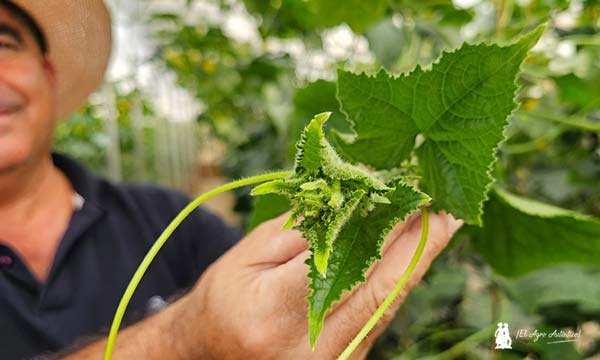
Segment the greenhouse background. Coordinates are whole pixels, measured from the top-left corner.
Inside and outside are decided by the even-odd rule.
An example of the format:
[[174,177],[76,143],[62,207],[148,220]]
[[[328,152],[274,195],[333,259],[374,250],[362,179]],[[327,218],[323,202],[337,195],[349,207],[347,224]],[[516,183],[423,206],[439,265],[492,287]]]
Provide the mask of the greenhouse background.
[[[544,21],[550,25],[524,67],[518,99],[522,105],[513,114],[493,173],[499,184],[509,191],[600,218],[600,1],[519,0],[399,0],[349,1],[255,0],[235,1],[111,0],[116,36],[115,52],[106,83],[91,99],[88,105],[59,126],[54,149],[74,155],[99,173],[115,180],[148,181],[181,189],[193,196],[229,180],[272,169],[289,168],[296,140],[303,126],[318,112],[333,111],[330,126],[347,131],[349,127],[336,100],[335,78],[337,68],[372,73],[383,67],[395,75],[410,71],[418,64],[429,65],[444,51],[455,49],[463,42],[497,41],[506,43]],[[460,234],[436,263],[422,285],[413,291],[394,323],[369,356],[373,359],[487,359],[600,359],[600,268],[595,265],[555,264],[516,278],[496,274],[471,248],[468,229]],[[511,326],[546,328],[583,328],[586,335],[571,343],[548,345],[532,343],[511,353],[492,352],[489,339],[497,319],[510,317]],[[247,226],[253,203],[246,190],[214,199],[208,206],[234,225]]]

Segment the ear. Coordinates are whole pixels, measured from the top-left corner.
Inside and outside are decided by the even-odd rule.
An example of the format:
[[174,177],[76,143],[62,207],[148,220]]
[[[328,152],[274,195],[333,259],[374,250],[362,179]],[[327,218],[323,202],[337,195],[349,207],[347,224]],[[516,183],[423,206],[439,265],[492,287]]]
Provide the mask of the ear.
[[48,80],[53,87],[56,87],[56,70],[55,66],[51,60],[50,59],[48,55],[44,55],[43,60],[43,66],[45,74]]
[[[54,64],[50,59],[48,55],[43,55],[42,64],[44,74],[53,93],[54,102],[56,105],[57,89],[57,79],[56,68]],[[54,116],[53,117],[55,125],[61,122],[64,119],[59,119]]]

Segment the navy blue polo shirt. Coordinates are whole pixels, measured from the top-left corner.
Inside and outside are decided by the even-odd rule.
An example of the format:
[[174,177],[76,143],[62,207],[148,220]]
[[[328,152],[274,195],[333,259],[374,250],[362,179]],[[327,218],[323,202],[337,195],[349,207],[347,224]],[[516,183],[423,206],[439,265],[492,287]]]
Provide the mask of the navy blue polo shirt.
[[[106,336],[117,305],[130,279],[148,250],[165,227],[190,200],[181,193],[154,186],[135,184],[116,184],[95,176],[74,160],[62,155],[53,154],[54,164],[64,172],[80,197],[79,208],[75,210],[55,256],[51,270],[45,283],[40,283],[11,248],[0,243],[0,360],[25,359],[44,353],[51,353],[65,349],[83,337]],[[227,226],[216,216],[200,208],[188,218],[173,235],[155,259],[138,288],[125,315],[124,324],[129,324],[144,317],[152,305],[192,286],[205,269],[240,239],[242,233]]]

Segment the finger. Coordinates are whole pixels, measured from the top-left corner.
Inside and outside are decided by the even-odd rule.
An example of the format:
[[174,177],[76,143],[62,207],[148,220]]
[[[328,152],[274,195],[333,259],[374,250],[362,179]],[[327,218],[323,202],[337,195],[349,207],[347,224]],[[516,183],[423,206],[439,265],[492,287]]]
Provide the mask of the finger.
[[[415,253],[421,239],[422,227],[420,216],[411,225],[407,230],[384,254],[384,260],[376,264],[374,269],[368,280],[368,288],[363,291],[369,293],[379,305],[385,299],[405,272]],[[399,299],[403,299],[406,295],[421,279],[433,261],[447,245],[452,235],[449,230],[449,216],[442,214],[429,214],[429,231],[426,245],[417,265],[400,294]]]
[[[421,220],[415,220],[398,239],[390,245],[381,261],[375,265],[366,285],[362,286],[341,306],[332,312],[326,320],[323,332],[335,333],[340,342],[340,352],[358,332],[392,290],[408,266],[417,247],[421,234]],[[451,235],[449,229],[449,217],[443,213],[439,215],[430,215],[430,223],[428,241],[421,258],[409,280],[394,303],[379,322],[364,346],[368,345],[385,327],[391,320],[395,312],[410,290],[418,283],[433,260],[447,244]]]
[[[307,241],[303,239],[301,233],[297,231],[288,230],[284,231],[279,230],[281,225],[286,221],[290,214],[289,212],[273,220],[273,226],[269,226],[269,229],[274,230],[273,237],[273,257],[277,257],[274,262],[283,264],[295,258],[300,254],[305,253],[309,245]],[[385,254],[390,246],[401,236],[406,229],[414,226],[416,220],[420,222],[420,212],[417,212],[403,222],[399,222],[393,229],[387,237],[382,247],[382,254]],[[462,225],[462,221],[457,221],[452,218],[453,223],[447,226],[453,227],[452,234]],[[301,256],[301,261],[297,261],[296,266],[304,269],[308,267],[304,263],[306,259]]]
[[307,321],[308,303],[305,298],[311,293],[308,287],[309,281],[307,275],[309,271],[309,266],[305,263],[310,255],[310,250],[305,250],[287,262],[272,270],[270,274],[276,277],[276,285],[273,287],[280,289],[280,292],[285,294],[285,299],[282,304],[285,308],[284,311],[288,316],[295,315],[298,321]]
[[[381,285],[382,288],[391,290],[403,274],[411,261],[421,239],[422,232],[421,213],[415,214],[414,220],[407,227],[404,233],[393,242],[388,248],[383,251],[382,256],[383,260],[375,264],[370,275],[368,277],[368,282],[373,286]],[[414,273],[418,270],[422,270],[426,271],[432,261],[447,245],[450,239],[454,233],[462,223],[462,221],[457,221],[451,216],[442,212],[439,214],[429,213],[429,228],[427,240],[425,248]],[[377,271],[381,272],[376,278],[373,273]],[[382,280],[384,283],[387,278],[389,284],[379,284]]]
[[[384,241],[381,251],[383,255],[387,250],[402,234],[415,220],[419,218],[419,213],[416,213],[408,217],[405,221],[397,223],[389,234]],[[352,294],[365,284],[359,284],[350,292],[343,292],[341,299],[333,304],[330,312],[332,312],[339,307],[343,305]],[[372,271],[374,267],[370,267],[367,271],[365,276],[368,277]]]
[[[416,221],[420,220],[420,211],[416,211],[411,215],[404,221],[396,224],[393,229],[390,233],[386,238],[382,246],[381,251],[383,257],[392,244],[400,238],[402,234],[412,227]],[[376,266],[372,266],[372,267],[368,269],[365,276],[368,278]]]
[[[400,305],[405,299],[409,293],[421,280],[432,263],[447,246],[453,235],[464,222],[458,221],[451,216],[442,212],[439,214],[430,214],[430,220],[429,233],[426,246],[422,255],[413,272],[388,311],[387,317],[378,328],[373,330],[373,336],[376,337],[384,330],[388,323],[392,320]],[[392,262],[380,265],[381,269],[375,281],[372,281],[371,288],[372,298],[380,305],[396,285],[399,279],[404,275],[407,265],[412,259],[421,238],[422,226],[421,217],[419,216],[405,237],[412,240],[409,253],[411,258],[403,257],[403,262],[402,271],[398,271],[392,276],[394,269]],[[400,243],[390,248],[387,256],[393,258],[399,258],[401,253],[406,251]],[[379,290],[379,296],[376,295]]]
[[307,245],[305,249],[294,257],[285,263],[280,265],[278,269],[285,277],[285,281],[296,283],[300,279],[305,280],[308,285],[308,280],[307,275],[309,271],[309,267],[306,263],[307,259],[310,257],[311,253]]
[[248,265],[262,265],[277,266],[286,262],[295,257],[308,247],[307,241],[303,239],[301,233],[296,230],[282,230],[283,225],[289,216],[289,212],[271,220],[267,221],[260,225],[245,238],[241,243],[243,243],[240,250],[244,252]]

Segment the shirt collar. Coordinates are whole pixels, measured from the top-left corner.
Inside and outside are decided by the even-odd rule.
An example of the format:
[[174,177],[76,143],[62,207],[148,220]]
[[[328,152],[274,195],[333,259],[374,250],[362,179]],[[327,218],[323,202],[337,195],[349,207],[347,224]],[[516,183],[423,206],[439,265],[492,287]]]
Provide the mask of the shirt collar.
[[102,203],[101,193],[100,189],[102,180],[94,175],[79,162],[65,155],[54,153],[52,155],[54,165],[64,173],[71,183],[76,193],[74,200],[75,210],[70,221],[69,225],[57,250],[56,256],[47,282],[53,281],[59,269],[64,263],[68,254],[74,245],[83,238],[85,233],[102,218],[106,211]]
[[98,192],[100,184],[100,180],[94,175],[83,165],[78,161],[65,155],[58,153],[52,153],[53,164],[64,173],[72,185],[76,193],[73,199],[76,210],[83,208],[84,203],[88,201],[98,204],[102,201],[98,196]]

